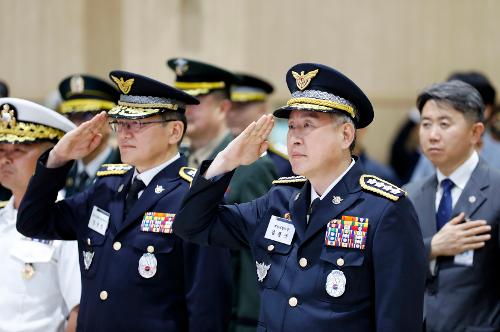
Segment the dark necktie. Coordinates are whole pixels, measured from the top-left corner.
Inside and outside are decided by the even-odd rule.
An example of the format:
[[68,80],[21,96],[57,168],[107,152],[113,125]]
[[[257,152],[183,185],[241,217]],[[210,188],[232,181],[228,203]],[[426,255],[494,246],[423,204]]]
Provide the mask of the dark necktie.
[[146,187],[143,181],[141,180],[136,177],[133,181],[128,192],[125,203],[125,216],[126,216],[138,199],[138,195],[140,191],[144,190]]
[[86,183],[89,178],[89,176],[85,169],[82,172],[77,175],[78,182],[76,184],[76,192],[78,192],[83,191],[86,187]]
[[443,179],[440,184],[443,190],[443,194],[440,201],[436,215],[436,225],[438,231],[450,220],[452,212],[452,200],[451,191],[455,184],[449,179]]
[[309,207],[307,214],[307,224],[309,224],[311,220],[312,215],[315,213],[319,205],[320,201],[321,201],[319,197],[318,197],[316,198],[315,198]]

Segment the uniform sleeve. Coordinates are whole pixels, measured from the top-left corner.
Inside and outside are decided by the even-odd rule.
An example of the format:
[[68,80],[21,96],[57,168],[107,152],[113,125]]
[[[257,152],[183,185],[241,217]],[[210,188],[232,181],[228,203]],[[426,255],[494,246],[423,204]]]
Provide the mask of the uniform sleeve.
[[176,216],[173,228],[175,234],[188,241],[203,245],[213,245],[237,249],[248,247],[249,240],[253,235],[257,224],[267,210],[268,200],[268,195],[247,203],[230,205],[222,205],[225,191],[231,179],[232,173],[208,180],[199,174],[204,174],[210,163],[204,162],[194,180],[191,188],[186,195]]
[[408,199],[403,199],[395,203],[391,203],[385,208],[375,232],[373,246],[373,260],[375,280],[375,310],[377,331],[421,331],[423,318],[423,301],[426,273],[428,266],[421,233],[416,213],[412,205]]
[[81,283],[79,263],[78,245],[76,241],[61,241],[59,252],[59,258],[57,264],[57,269],[59,285],[68,313],[76,306],[80,303],[81,289]]
[[215,247],[201,247],[197,245],[184,242],[183,248],[184,262],[184,274],[189,325],[189,331],[196,332],[226,331],[230,316],[231,292],[230,257],[229,250]]
[[16,226],[18,231],[25,236],[49,239],[76,240],[77,222],[83,220],[87,221],[85,215],[88,210],[87,202],[93,188],[56,203],[58,191],[64,187],[67,175],[73,163],[69,163],[59,168],[48,168],[45,166],[50,150],[40,156],[37,164],[35,172],[29,183],[27,190],[21,202],[18,213]]
[[250,165],[241,167],[237,169],[230,184],[229,194],[227,198],[227,203],[237,203],[248,202],[266,194],[272,185],[272,181],[276,178],[276,172],[274,166],[268,157],[264,157]]

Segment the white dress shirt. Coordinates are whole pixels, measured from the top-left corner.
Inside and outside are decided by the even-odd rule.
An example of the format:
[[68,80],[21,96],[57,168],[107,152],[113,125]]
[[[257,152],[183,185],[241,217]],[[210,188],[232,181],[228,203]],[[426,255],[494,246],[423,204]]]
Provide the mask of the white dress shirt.
[[[69,311],[80,303],[81,287],[78,249],[76,241],[49,241],[37,242],[26,238],[16,231],[17,211],[14,207],[14,199],[12,196],[7,205],[0,212],[0,263],[2,267],[0,271],[0,331],[45,332],[62,331]],[[27,265],[31,265],[34,271],[30,278],[23,278],[23,270]]]
[[452,207],[454,207],[459,198],[462,193],[474,170],[477,166],[479,162],[479,156],[475,150],[468,159],[447,177],[440,172],[438,168],[436,172],[437,174],[438,183],[436,191],[435,209],[437,213],[439,205],[441,199],[443,194],[443,189],[440,184],[441,184],[442,180],[448,178],[455,184],[451,190],[452,203]]
[[[132,179],[132,183],[136,177],[140,180],[142,180],[146,187],[147,187],[154,177],[161,171],[169,165],[176,161],[176,160],[180,158],[180,154],[178,152],[174,157],[161,164],[142,173],[139,173],[136,168]],[[140,197],[141,196],[143,191],[138,192],[138,197]]]

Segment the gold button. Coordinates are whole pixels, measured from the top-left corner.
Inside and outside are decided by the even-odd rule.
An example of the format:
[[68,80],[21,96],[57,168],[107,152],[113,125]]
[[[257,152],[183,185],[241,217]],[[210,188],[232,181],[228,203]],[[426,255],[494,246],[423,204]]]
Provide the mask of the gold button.
[[299,265],[303,268],[305,268],[306,267],[308,263],[307,259],[303,257],[304,258],[300,258],[299,263]]
[[108,294],[107,291],[101,291],[100,294],[100,299],[104,301],[105,300],[108,298]]
[[91,243],[91,239],[89,238],[87,238],[87,243],[90,247]]
[[267,250],[270,252],[274,250],[275,246],[271,244],[269,246],[268,244]]
[[120,250],[122,245],[121,244],[121,243],[117,241],[118,242],[114,242],[113,246],[114,250],[118,251],[119,250]]
[[154,246],[151,245],[147,247],[147,252],[150,253],[154,253]]
[[289,304],[292,308],[293,307],[297,306],[298,302],[298,299],[295,297],[291,297],[289,300]]
[[338,266],[343,266],[345,262],[343,258],[341,257],[342,258],[338,258],[336,262]]

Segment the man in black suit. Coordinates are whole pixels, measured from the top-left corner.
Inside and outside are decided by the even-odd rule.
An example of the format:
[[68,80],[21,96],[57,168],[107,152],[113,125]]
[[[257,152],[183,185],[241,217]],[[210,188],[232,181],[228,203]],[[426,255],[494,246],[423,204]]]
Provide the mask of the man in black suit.
[[438,170],[423,182],[409,184],[407,189],[417,211],[429,260],[429,267],[424,305],[425,322],[427,331],[500,331],[500,267],[498,263],[500,258],[499,232],[500,212],[498,201],[500,194],[500,173],[489,166],[477,153],[476,147],[484,130],[484,105],[478,91],[468,84],[457,80],[427,87],[417,98],[417,106],[421,113],[420,138],[421,149]]

